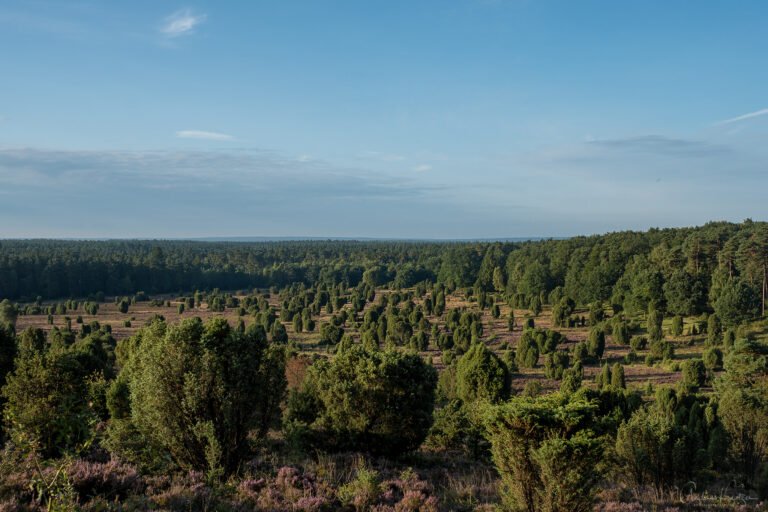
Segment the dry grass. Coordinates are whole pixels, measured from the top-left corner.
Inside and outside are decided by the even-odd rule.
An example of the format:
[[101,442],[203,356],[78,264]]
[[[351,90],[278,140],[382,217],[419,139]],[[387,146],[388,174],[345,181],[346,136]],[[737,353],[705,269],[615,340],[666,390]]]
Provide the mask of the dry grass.
[[[236,309],[228,309],[223,312],[211,312],[204,303],[202,307],[186,310],[182,315],[177,312],[179,302],[165,295],[164,300],[170,300],[170,306],[152,306],[150,302],[142,302],[132,305],[127,315],[119,312],[116,305],[110,302],[101,304],[98,316],[82,315],[83,322],[87,324],[94,320],[111,326],[114,337],[119,340],[133,335],[155,315],[163,315],[170,323],[197,316],[205,320],[212,317],[223,317],[234,323],[242,318],[247,325],[253,321],[250,316],[238,317]],[[493,350],[500,351],[502,346],[516,347],[522,332],[520,326],[530,312],[524,309],[514,309],[518,327],[512,332],[508,331],[507,318],[511,308],[505,304],[500,304],[501,316],[495,320],[488,309],[482,312],[485,340]],[[680,372],[671,371],[669,364],[658,363],[649,368],[645,363],[647,349],[638,353],[638,360],[630,365],[625,365],[625,373],[628,386],[641,388],[649,381],[655,385],[672,385],[680,379]],[[290,322],[284,323],[290,338],[307,354],[328,354],[331,348],[319,345],[319,326],[330,319],[331,315],[324,310],[316,318],[317,326],[314,332],[295,333]],[[675,359],[679,361],[701,356],[704,346],[704,336],[667,337],[675,346]],[[515,389],[523,389],[528,381],[539,381],[545,390],[556,389],[559,383],[546,378],[541,364],[536,369],[522,369],[513,383]],[[613,345],[609,334],[603,360],[610,363],[623,362],[630,350],[628,346]],[[588,337],[589,327],[557,328],[569,339],[561,348],[569,349]],[[52,326],[48,325],[46,315],[19,316],[16,328],[20,331],[30,326],[48,331]],[[465,308],[477,310],[477,303],[468,301],[460,293],[446,297],[446,308]],[[552,328],[551,308],[545,306],[542,313],[534,319],[537,327]],[[83,311],[71,311],[66,315],[54,315],[54,325],[60,328],[65,327],[65,316],[69,316],[73,322],[72,327],[76,330],[80,327],[73,321]],[[438,369],[443,367],[441,353],[433,345],[423,355],[431,359]],[[585,370],[585,382],[590,382],[599,370],[599,365],[586,365]],[[297,366],[295,374],[289,377],[294,386],[304,371]],[[280,299],[275,294],[269,298],[270,304],[279,311]],[[346,326],[345,331],[355,336],[360,335],[354,327]],[[580,316],[588,316],[588,311],[581,309],[574,313]],[[443,322],[438,317],[429,316],[430,323]],[[757,335],[767,335],[768,327],[764,327]],[[669,327],[670,319],[665,319],[665,328]],[[693,319],[686,319],[686,327],[692,323]],[[125,320],[130,321],[131,327],[125,327]],[[378,293],[390,293],[385,290]]]

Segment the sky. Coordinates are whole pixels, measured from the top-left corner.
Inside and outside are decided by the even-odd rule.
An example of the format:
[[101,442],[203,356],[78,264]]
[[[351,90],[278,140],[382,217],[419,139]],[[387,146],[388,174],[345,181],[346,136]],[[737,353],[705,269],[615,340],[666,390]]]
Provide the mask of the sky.
[[0,237],[194,238],[243,236],[433,238],[555,237],[654,227],[699,225],[712,220],[766,220],[768,180],[768,3],[763,1],[469,0],[289,0],[229,2],[6,0],[0,1]]

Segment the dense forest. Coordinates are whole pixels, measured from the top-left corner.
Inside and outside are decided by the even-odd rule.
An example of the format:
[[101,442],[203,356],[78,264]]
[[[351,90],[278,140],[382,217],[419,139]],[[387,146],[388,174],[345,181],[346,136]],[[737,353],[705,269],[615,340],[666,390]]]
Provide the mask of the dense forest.
[[663,229],[527,242],[220,242],[7,240],[0,242],[0,444],[0,510],[342,510],[359,511],[518,510],[527,512],[677,510],[765,510],[768,497],[768,321],[765,315],[768,266],[768,223],[748,221],[738,224],[719,222],[696,228]]
[[527,299],[559,289],[581,305],[599,300],[626,307],[646,309],[648,301],[668,301],[675,312],[691,314],[709,308],[725,282],[734,282],[760,296],[761,308],[765,299],[768,262],[768,226],[761,222],[747,221],[741,224],[711,223],[699,228],[656,229],[645,232],[619,232],[605,235],[520,243],[319,242],[208,243],[161,241],[1,241],[0,246],[0,297],[23,301],[108,295],[128,295],[138,290],[153,294],[217,288],[228,289],[283,287],[294,283],[357,286],[365,277],[370,284],[408,287],[425,280],[455,287],[478,286],[484,290],[524,295]]

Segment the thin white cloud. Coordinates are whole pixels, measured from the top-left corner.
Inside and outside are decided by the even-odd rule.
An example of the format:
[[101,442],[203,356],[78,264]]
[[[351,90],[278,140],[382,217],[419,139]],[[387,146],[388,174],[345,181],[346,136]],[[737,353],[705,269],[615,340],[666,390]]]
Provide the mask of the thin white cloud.
[[426,164],[423,164],[416,166],[412,169],[417,172],[426,172],[431,170],[433,166]]
[[164,24],[160,30],[165,36],[173,38],[193,33],[195,27],[206,20],[207,16],[204,14],[196,14],[187,8],[174,13],[166,18]]
[[210,140],[221,141],[232,140],[234,137],[230,135],[222,133],[197,130],[184,130],[176,132],[176,137],[180,138],[189,139]]
[[749,119],[766,115],[768,115],[768,108],[766,108],[728,119],[720,121],[715,124],[722,125],[734,123]]

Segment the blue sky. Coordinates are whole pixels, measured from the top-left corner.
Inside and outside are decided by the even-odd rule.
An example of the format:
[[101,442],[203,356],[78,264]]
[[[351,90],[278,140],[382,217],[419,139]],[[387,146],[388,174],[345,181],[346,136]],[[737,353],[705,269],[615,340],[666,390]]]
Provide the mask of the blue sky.
[[598,1],[488,0],[175,2],[166,0],[133,2],[9,0],[0,3],[0,237],[358,236],[363,237],[456,238],[555,236],[766,217],[765,191],[768,187],[768,3],[756,1]]

